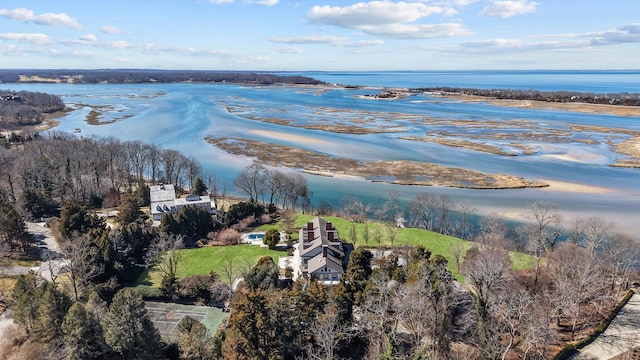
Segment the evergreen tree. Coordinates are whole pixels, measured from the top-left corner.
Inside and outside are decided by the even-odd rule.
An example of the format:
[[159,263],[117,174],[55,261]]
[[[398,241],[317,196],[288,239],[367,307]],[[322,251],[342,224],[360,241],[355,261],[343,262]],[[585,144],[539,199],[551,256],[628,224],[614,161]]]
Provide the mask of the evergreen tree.
[[59,229],[60,233],[66,238],[70,238],[73,233],[76,232],[83,234],[88,232],[92,229],[105,229],[105,224],[103,220],[97,216],[89,213],[85,207],[72,202],[67,202],[63,207],[60,214]]
[[139,180],[137,186],[134,196],[139,206],[141,207],[150,205],[150,189],[148,185],[142,180]]
[[167,234],[172,234],[176,235],[180,233],[180,226],[171,213],[165,213],[162,217],[160,222],[159,229],[163,232]]
[[176,222],[179,224],[181,234],[191,238],[201,238],[205,236],[214,229],[214,225],[213,218],[206,209],[199,208],[192,206],[184,206],[181,210],[175,217]]
[[263,243],[269,247],[269,249],[274,249],[280,240],[280,233],[275,229],[268,229],[265,234],[264,238],[263,239]]
[[127,359],[157,359],[160,353],[162,344],[159,333],[147,315],[147,311],[144,306],[143,296],[135,290],[130,288],[126,288],[119,291],[114,297],[108,313],[104,319],[103,325],[105,341],[112,349]]
[[204,183],[200,177],[195,177],[191,187],[191,194],[201,195],[205,195],[207,190],[207,188]]
[[63,340],[66,348],[66,354],[65,359],[71,360],[75,360],[96,358],[106,351],[103,341],[102,328],[96,318],[90,314],[80,302],[77,302],[72,305],[67,314],[62,325]]
[[31,333],[37,314],[38,305],[37,298],[35,298],[36,286],[36,275],[32,272],[26,273],[28,274],[18,276],[11,295],[12,311],[12,317],[15,323],[24,328],[28,335]]
[[245,286],[254,291],[262,291],[276,288],[277,286],[279,275],[279,270],[273,259],[269,256],[263,256],[258,260],[257,264],[248,271],[244,276]]
[[138,198],[130,196],[120,202],[118,217],[117,215],[117,220],[120,224],[125,225],[132,223],[136,221],[143,216],[142,211],[141,213]]
[[27,231],[24,219],[18,212],[13,204],[7,203],[0,204],[0,248],[6,246],[12,250],[17,250],[24,251],[28,248],[31,237]]
[[188,316],[182,318],[178,324],[178,329],[179,333],[178,344],[181,359],[191,360],[210,359],[213,355],[207,344],[211,339],[205,326],[196,320]]
[[38,304],[35,321],[33,327],[33,332],[36,338],[43,342],[52,344],[61,339],[62,335],[62,331],[61,327],[68,310],[71,305],[71,301],[67,295],[59,290],[51,282],[43,281],[36,290],[35,294]]

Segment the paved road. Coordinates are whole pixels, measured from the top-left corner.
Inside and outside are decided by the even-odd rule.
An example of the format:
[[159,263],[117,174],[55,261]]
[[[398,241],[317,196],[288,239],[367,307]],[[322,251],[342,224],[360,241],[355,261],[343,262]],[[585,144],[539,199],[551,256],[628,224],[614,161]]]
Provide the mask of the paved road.
[[[28,232],[33,235],[33,239],[36,245],[40,250],[41,259],[42,259],[40,266],[34,268],[22,266],[18,266],[0,267],[0,274],[17,275],[26,274],[28,271],[33,270],[47,280],[52,282],[51,269],[57,274],[64,265],[66,261],[62,257],[60,248],[53,238],[50,228],[46,227],[44,222],[38,223],[30,222],[26,222]],[[14,323],[10,316],[10,309],[0,315],[0,338],[6,328],[10,327]]]
[[67,262],[62,258],[62,251],[53,237],[50,228],[46,227],[44,222],[37,223],[31,222],[27,222],[27,228],[29,233],[32,234],[37,245],[41,252],[41,257],[42,261],[38,273],[45,279],[52,282],[52,270],[56,275]]
[[640,295],[636,292],[618,314],[604,333],[597,338],[593,343],[580,350],[578,354],[571,359],[576,360],[608,360],[633,348],[640,346]]

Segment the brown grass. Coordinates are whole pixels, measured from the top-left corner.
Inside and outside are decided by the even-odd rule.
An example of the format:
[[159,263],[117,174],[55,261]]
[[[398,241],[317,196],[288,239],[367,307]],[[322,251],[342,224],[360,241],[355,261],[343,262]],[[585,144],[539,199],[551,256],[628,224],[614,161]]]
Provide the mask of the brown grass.
[[293,168],[305,172],[330,176],[343,175],[367,178],[371,180],[396,184],[430,186],[434,185],[463,188],[484,189],[503,189],[533,187],[544,187],[549,185],[543,183],[530,181],[519,177],[503,174],[486,174],[466,169],[445,166],[424,162],[402,160],[398,161],[361,161],[353,159],[333,157],[323,154],[297,148],[275,144],[236,138],[216,138],[208,137],[204,139],[211,144],[231,154],[252,157],[267,165]]

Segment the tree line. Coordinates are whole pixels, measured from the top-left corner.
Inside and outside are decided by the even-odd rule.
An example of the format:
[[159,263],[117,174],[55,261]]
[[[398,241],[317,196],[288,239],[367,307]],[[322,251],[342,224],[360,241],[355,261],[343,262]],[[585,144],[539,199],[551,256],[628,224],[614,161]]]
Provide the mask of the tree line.
[[[312,78],[303,76],[283,76],[270,73],[238,72],[206,71],[195,70],[191,71],[183,70],[161,70],[139,69],[131,70],[121,69],[99,70],[19,70],[5,69],[0,71],[0,83],[11,83],[26,82],[20,76],[33,77],[56,80],[66,83],[70,78],[73,83],[95,84],[100,83],[145,83],[192,82],[239,83],[267,85],[272,84],[293,84],[316,85],[325,83]],[[28,82],[39,82],[39,80],[31,80]]]
[[626,93],[628,92],[600,94],[569,91],[548,91],[530,90],[508,89],[483,89],[467,88],[445,87],[426,87],[422,88],[413,88],[408,90],[413,93],[441,93],[469,95],[485,97],[495,99],[522,100],[529,100],[549,102],[606,104],[611,105],[640,106],[640,93]]
[[53,215],[60,206],[68,201],[83,205],[113,207],[118,205],[120,194],[133,194],[140,180],[147,180],[153,183],[162,182],[175,184],[178,189],[188,186],[199,174],[201,178],[206,178],[210,187],[216,189],[215,179],[211,176],[201,175],[201,165],[194,159],[187,157],[178,151],[136,141],[122,141],[112,137],[99,139],[89,138],[79,139],[68,134],[56,132],[47,137],[41,137],[9,149],[0,149],[0,164],[3,170],[0,176],[0,194],[4,194],[10,201],[16,201],[30,218],[38,218]]
[[273,169],[269,169],[259,163],[255,162],[244,168],[239,175],[235,178],[233,183],[239,193],[246,197],[251,201],[261,202],[266,205],[274,206],[286,209],[294,209],[299,204],[301,209],[310,209],[311,205],[311,198],[313,194],[309,187],[305,178],[298,172],[286,173]]
[[65,105],[62,99],[58,96],[39,92],[0,90],[0,127],[9,128],[13,128],[25,125],[35,125],[41,123],[43,119],[43,114],[63,110]]

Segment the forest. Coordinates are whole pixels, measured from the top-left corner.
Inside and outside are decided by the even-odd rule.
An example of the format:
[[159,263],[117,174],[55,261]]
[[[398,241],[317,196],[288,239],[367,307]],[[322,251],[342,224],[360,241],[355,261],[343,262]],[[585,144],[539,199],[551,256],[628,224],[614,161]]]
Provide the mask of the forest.
[[415,88],[408,90],[412,93],[420,93],[424,92],[448,94],[471,95],[496,99],[519,100],[530,100],[548,102],[573,103],[583,103],[632,106],[640,106],[640,94],[636,93],[620,93],[600,94],[566,91],[548,91],[530,90],[508,89],[482,89],[466,88],[444,87],[426,87],[424,88]]
[[24,70],[0,69],[0,83],[34,82],[55,82],[83,84],[110,83],[149,83],[158,82],[162,83],[177,82],[220,82],[254,84],[296,84],[315,85],[324,83],[312,78],[301,76],[283,76],[267,73],[239,72],[205,71],[130,69],[76,70]]
[[[11,292],[0,292],[0,305],[11,307],[16,327],[0,341],[1,358],[82,359],[550,359],[586,338],[606,319],[638,277],[638,249],[633,238],[618,232],[614,224],[595,217],[565,221],[550,202],[535,202],[528,207],[528,221],[514,226],[493,215],[471,224],[471,208],[448,197],[424,192],[402,205],[397,193],[390,192],[384,204],[367,204],[355,197],[346,197],[337,205],[320,200],[315,208],[311,206],[312,191],[299,174],[269,169],[257,163],[247,166],[233,182],[234,190],[244,198],[232,200],[226,187],[214,175],[204,173],[196,160],[174,150],[134,141],[82,138],[55,132],[46,138],[39,136],[1,150],[0,199],[0,248],[3,258],[21,258],[33,251],[33,243],[25,227],[25,220],[45,218],[61,244],[64,268],[51,268],[51,282],[30,274],[18,276]],[[232,263],[227,271],[177,278],[181,249],[208,246],[236,246],[242,232],[264,223],[285,232],[291,241],[296,233],[294,211],[340,217],[350,225],[339,237],[355,246],[340,284],[329,288],[312,281],[288,282],[272,257],[264,257],[243,270],[244,284],[232,290]],[[193,318],[185,317],[180,323],[178,339],[162,339],[148,317],[144,305],[145,299],[198,304],[225,303],[230,315],[219,330],[211,332]],[[215,217],[189,206],[178,214],[165,216],[158,227],[152,227],[143,211],[149,203],[149,184],[172,183],[183,193],[209,193],[222,202],[232,204]],[[423,246],[400,242],[400,234],[420,229],[466,238],[453,241],[445,253],[436,253]],[[144,269],[154,269],[161,274],[160,295],[143,294],[130,286]],[[514,267],[514,254],[525,254],[532,260],[530,266]],[[105,221],[103,208],[117,208],[118,214]],[[394,221],[403,216],[411,228],[398,228]],[[416,236],[433,236],[425,231]]]
[[21,91],[16,92],[9,90],[0,90],[0,128],[11,129],[26,125],[35,125],[41,123],[44,117],[43,114],[52,112],[61,111],[65,108],[65,104],[59,96],[39,92]]

